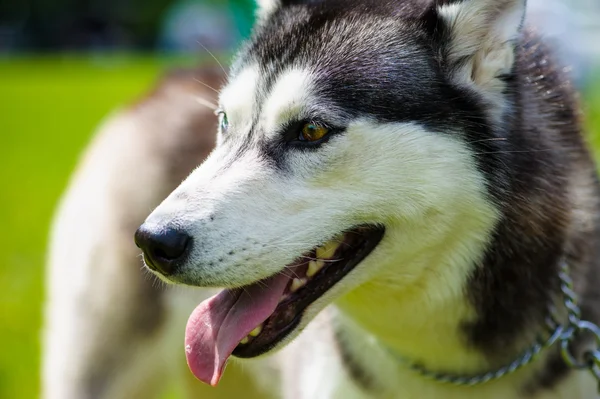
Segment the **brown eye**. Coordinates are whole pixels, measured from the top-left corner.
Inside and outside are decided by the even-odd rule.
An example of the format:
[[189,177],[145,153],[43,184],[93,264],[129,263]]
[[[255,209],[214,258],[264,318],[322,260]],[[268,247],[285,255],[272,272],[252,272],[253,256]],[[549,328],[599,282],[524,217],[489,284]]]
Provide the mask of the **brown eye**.
[[329,129],[323,126],[318,125],[309,123],[303,126],[300,138],[301,141],[307,141],[312,142],[320,140],[324,137],[329,133]]

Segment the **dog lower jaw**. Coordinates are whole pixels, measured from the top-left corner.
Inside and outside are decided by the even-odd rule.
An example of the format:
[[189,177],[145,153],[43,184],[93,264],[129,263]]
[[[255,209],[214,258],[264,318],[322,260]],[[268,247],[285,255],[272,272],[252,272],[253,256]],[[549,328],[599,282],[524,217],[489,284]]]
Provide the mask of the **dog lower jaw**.
[[317,301],[370,254],[383,237],[385,229],[379,226],[360,226],[346,232],[303,256],[291,265],[286,266],[285,270],[267,279],[239,289],[226,290],[199,305],[191,315],[186,328],[186,354],[190,368],[197,378],[214,386],[219,382],[226,363],[231,354],[244,358],[257,357],[272,350],[292,332],[296,329],[303,317],[305,311],[313,302]]

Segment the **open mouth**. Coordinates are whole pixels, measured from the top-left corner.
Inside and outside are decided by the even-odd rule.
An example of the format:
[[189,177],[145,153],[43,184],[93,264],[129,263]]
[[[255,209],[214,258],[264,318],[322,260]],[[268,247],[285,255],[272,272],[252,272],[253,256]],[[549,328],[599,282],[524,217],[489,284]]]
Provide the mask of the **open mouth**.
[[307,307],[318,299],[343,278],[371,253],[381,240],[385,231],[382,226],[370,226],[357,227],[337,236],[323,245],[310,251],[288,266],[283,271],[272,277],[242,288],[225,290],[199,305],[190,316],[186,330],[186,354],[189,366],[194,375],[202,381],[216,386],[220,378],[230,354],[242,358],[252,358],[263,354],[271,350],[298,326]]

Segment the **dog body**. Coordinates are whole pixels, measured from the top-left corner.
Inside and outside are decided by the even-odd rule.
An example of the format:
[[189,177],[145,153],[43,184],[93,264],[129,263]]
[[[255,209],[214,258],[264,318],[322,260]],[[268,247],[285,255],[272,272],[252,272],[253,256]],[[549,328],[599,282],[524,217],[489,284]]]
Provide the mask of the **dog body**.
[[[238,55],[219,100],[220,129],[216,149],[148,218],[135,235],[149,267],[164,281],[210,289],[227,288],[195,309],[187,324],[185,350],[191,370],[200,380],[217,385],[230,354],[244,359],[245,369],[274,396],[290,398],[597,398],[597,385],[591,375],[567,368],[556,345],[545,350],[528,366],[496,380],[473,386],[456,386],[426,379],[408,366],[417,363],[429,371],[452,375],[480,375],[511,363],[548,331],[549,306],[563,307],[558,276],[562,259],[567,261],[581,302],[583,319],[599,324],[598,184],[594,166],[582,136],[578,106],[571,85],[545,45],[523,23],[526,2],[520,0],[410,1],[263,1],[255,34]],[[577,338],[572,347],[579,353],[591,348],[594,342]]]

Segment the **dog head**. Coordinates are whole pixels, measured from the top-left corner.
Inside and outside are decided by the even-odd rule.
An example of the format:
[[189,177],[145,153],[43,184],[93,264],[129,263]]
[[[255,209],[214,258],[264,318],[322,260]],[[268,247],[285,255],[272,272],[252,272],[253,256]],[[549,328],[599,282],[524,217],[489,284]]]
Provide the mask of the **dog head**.
[[[392,288],[397,293],[418,285],[434,299],[460,291],[463,278],[472,264],[480,259],[498,215],[491,186],[501,179],[493,153],[503,142],[494,140],[502,129],[502,117],[510,104],[505,88],[514,63],[514,45],[523,19],[525,0],[470,0],[429,4],[417,1],[264,1],[260,2],[259,20],[254,34],[238,55],[220,98],[220,129],[217,149],[149,217],[137,234],[137,243],[144,249],[147,263],[163,280],[196,286],[228,288],[222,294],[200,305],[190,319],[186,339],[189,364],[199,379],[216,384],[229,354],[251,358],[279,347],[294,337],[325,305],[369,283]],[[450,267],[432,269],[427,265],[436,263],[443,256]],[[447,283],[441,287],[428,283],[432,276]]]

